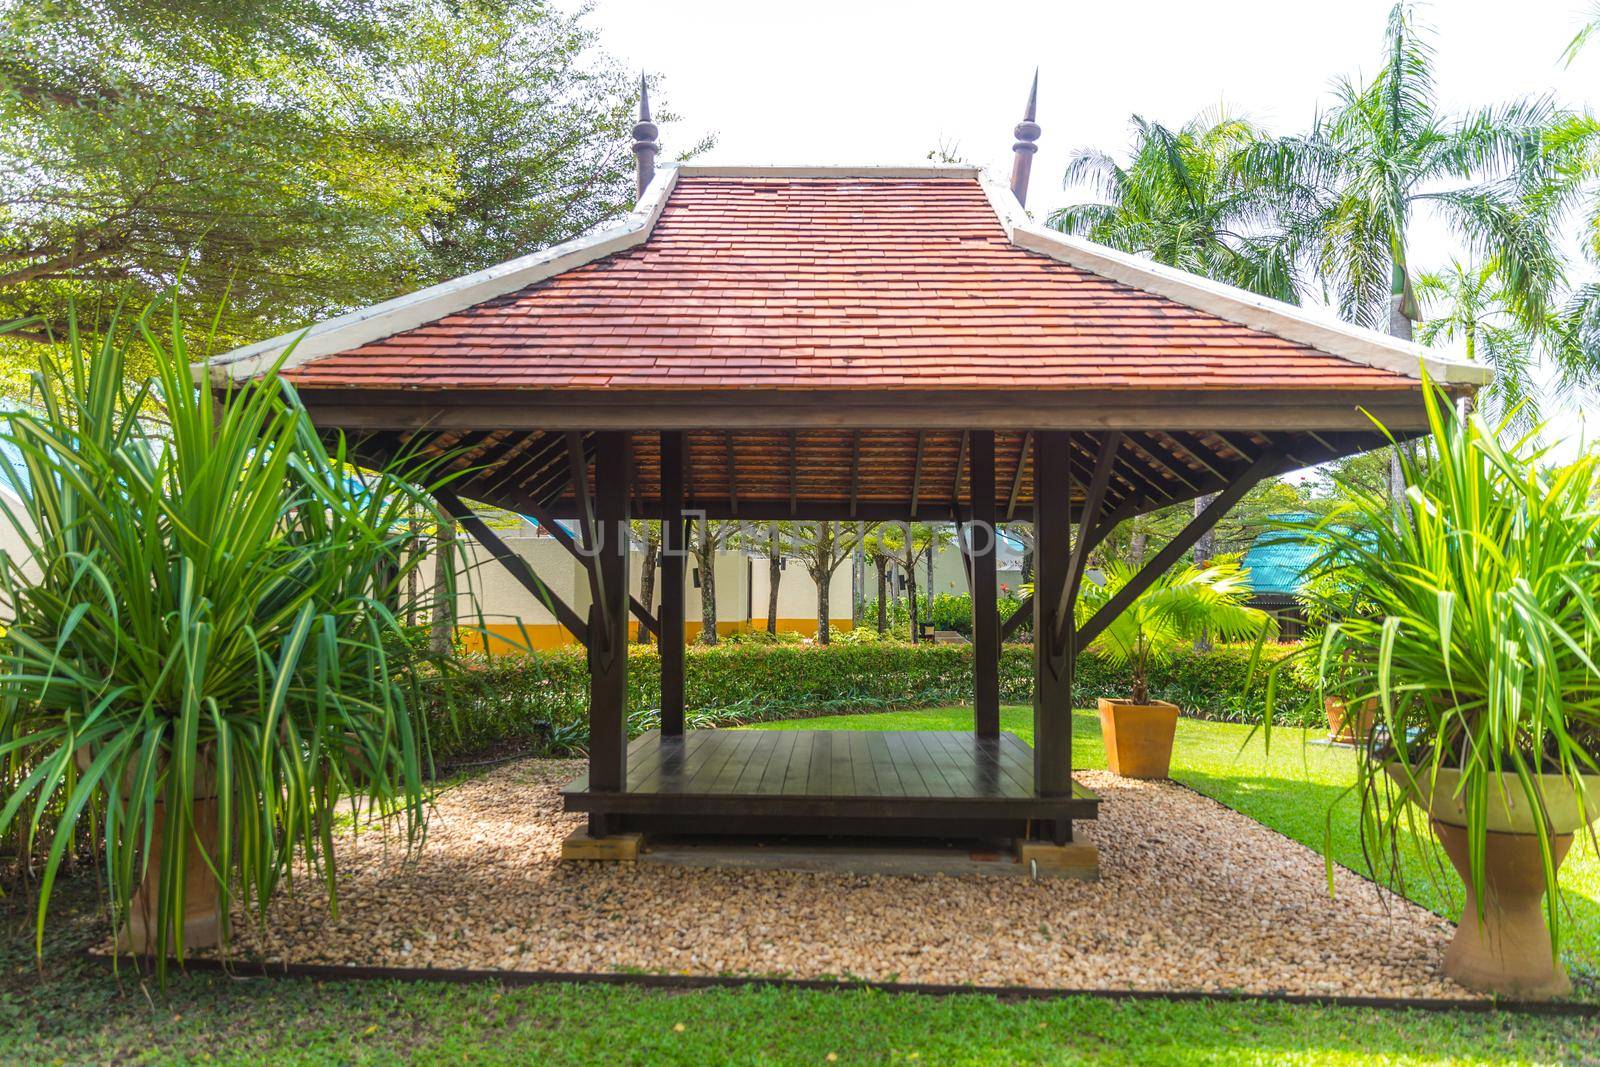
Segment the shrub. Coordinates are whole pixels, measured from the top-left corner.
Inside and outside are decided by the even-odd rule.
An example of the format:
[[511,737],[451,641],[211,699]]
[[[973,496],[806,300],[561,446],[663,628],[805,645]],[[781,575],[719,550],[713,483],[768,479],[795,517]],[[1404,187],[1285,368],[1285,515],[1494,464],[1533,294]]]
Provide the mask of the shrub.
[[[689,647],[685,658],[685,699],[691,726],[730,725],[819,714],[963,703],[972,699],[972,651],[968,645],[912,645],[890,640],[841,641],[831,646],[776,643]],[[584,654],[578,649],[561,649],[530,655],[480,661],[455,683],[455,707],[434,701],[427,714],[435,752],[442,763],[489,750],[530,748],[559,754],[579,751],[586,742],[587,677]],[[1220,646],[1208,653],[1185,651],[1150,671],[1150,690],[1153,696],[1175,702],[1190,716],[1223,721],[1258,721],[1262,679],[1245,692],[1251,647]],[[652,646],[632,646],[629,659],[629,729],[635,734],[659,722],[659,657]],[[1132,681],[1127,671],[1092,649],[1079,657],[1075,688],[1076,706],[1092,706],[1097,696],[1126,694]],[[1318,720],[1311,687],[1295,672],[1283,671],[1277,683],[1277,722],[1304,726]],[[1032,647],[1012,644],[1001,649],[1001,700],[1026,704],[1032,698]],[[1270,663],[1290,651],[1283,646],[1267,646],[1262,657]]]

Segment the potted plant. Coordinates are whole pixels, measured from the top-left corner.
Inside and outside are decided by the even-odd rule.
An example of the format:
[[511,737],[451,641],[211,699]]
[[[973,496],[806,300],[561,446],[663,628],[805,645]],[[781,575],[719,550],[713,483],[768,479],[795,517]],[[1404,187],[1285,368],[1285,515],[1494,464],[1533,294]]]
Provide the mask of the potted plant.
[[1402,456],[1407,487],[1402,507],[1376,492],[1349,489],[1346,503],[1306,533],[1319,541],[1322,565],[1339,568],[1373,609],[1329,622],[1317,652],[1320,676],[1339,685],[1347,699],[1375,701],[1377,726],[1366,735],[1356,773],[1365,852],[1397,879],[1400,849],[1425,817],[1466,887],[1466,907],[1443,964],[1445,973],[1468,988],[1526,998],[1560,996],[1571,988],[1560,960],[1559,867],[1573,839],[1600,816],[1600,477],[1600,458],[1592,454],[1567,467],[1546,469],[1531,436],[1505,445],[1479,415],[1458,418],[1445,398],[1429,390],[1430,435],[1420,458]]
[[[1328,567],[1309,577],[1298,596],[1308,627],[1304,642],[1307,646],[1320,645],[1321,637],[1330,622],[1370,611],[1372,606],[1362,601],[1352,579],[1338,567]],[[1343,664],[1336,660],[1325,674],[1316,679],[1328,725],[1328,740],[1333,744],[1355,747],[1371,734],[1377,722],[1377,700],[1371,697],[1350,702],[1343,694],[1344,675],[1336,669]]]
[[[1129,666],[1132,688],[1127,698],[1099,698],[1099,711],[1108,767],[1118,775],[1134,778],[1167,778],[1179,708],[1174,704],[1149,698],[1149,668],[1173,655],[1179,646],[1207,633],[1222,640],[1254,639],[1258,646],[1275,628],[1275,620],[1267,613],[1246,605],[1251,593],[1247,574],[1236,557],[1220,556],[1202,565],[1189,564],[1163,575],[1106,628],[1099,639],[1103,651],[1113,662]],[[1135,576],[1136,568],[1120,562],[1108,567],[1102,581],[1088,583],[1080,594],[1078,608],[1081,624]]]
[[168,955],[226,940],[233,905],[261,915],[282,879],[308,863],[334,888],[333,826],[343,802],[402,819],[413,842],[422,810],[427,744],[414,721],[422,653],[402,630],[408,611],[409,572],[420,564],[408,518],[431,500],[413,481],[428,468],[362,474],[340,447],[325,447],[287,386],[270,373],[245,390],[215,396],[205,375],[192,379],[183,330],[175,315],[171,332],[159,337],[141,320],[141,356],[154,360],[154,378],[140,383],[128,358],[132,341],[114,325],[94,349],[74,330],[34,375],[34,404],[0,423],[9,482],[21,497],[0,504],[29,559],[0,555],[0,588],[9,622],[0,643],[0,754],[23,766],[0,798],[0,835],[13,833],[42,857],[38,925],[40,944],[56,878],[69,846],[92,837],[120,947],[153,957],[163,977]]

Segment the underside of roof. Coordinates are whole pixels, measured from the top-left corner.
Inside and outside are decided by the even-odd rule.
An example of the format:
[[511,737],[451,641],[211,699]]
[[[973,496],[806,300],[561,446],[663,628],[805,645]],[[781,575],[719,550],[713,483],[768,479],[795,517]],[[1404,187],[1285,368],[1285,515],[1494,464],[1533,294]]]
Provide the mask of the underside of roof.
[[1033,431],[1071,429],[1086,482],[1106,430],[1123,431],[1107,506],[1127,515],[1215,491],[1252,468],[1292,469],[1384,444],[1373,417],[1402,437],[1423,429],[1422,374],[1456,392],[1487,380],[1481,367],[1034,226],[1008,190],[971,168],[734,168],[664,167],[628,220],[589,237],[225,355],[209,368],[221,380],[249,380],[279,361],[320,426],[353,434],[373,463],[404,449],[451,453],[466,476],[458,491],[497,506],[571,514],[570,435],[622,429],[632,434],[635,514],[660,513],[660,431],[687,431],[688,503],[715,516],[759,518],[955,518],[971,508],[969,450],[973,433],[994,433],[998,514],[1025,519],[1033,508],[1027,444]]

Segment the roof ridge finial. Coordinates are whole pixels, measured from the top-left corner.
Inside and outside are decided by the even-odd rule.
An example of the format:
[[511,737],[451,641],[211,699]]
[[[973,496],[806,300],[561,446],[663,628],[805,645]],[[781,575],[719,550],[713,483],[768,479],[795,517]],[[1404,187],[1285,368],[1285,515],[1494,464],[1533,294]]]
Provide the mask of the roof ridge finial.
[[1019,203],[1025,206],[1033,156],[1037,151],[1036,141],[1043,130],[1035,120],[1039,70],[1036,66],[1023,119],[1014,129],[1015,142],[1013,147],[1014,158],[1011,188]]
[[632,129],[634,140],[632,149],[636,157],[636,195],[641,198],[654,176],[655,158],[659,150],[658,137],[660,131],[651,118],[646,74],[641,70],[639,120]]

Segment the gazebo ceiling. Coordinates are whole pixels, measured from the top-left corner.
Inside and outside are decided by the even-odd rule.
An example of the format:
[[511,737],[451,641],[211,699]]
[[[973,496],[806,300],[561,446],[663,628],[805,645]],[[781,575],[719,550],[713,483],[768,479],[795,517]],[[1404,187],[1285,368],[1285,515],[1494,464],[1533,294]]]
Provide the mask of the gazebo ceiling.
[[211,365],[216,377],[246,381],[280,359],[319,425],[360,435],[362,453],[376,460],[401,447],[459,450],[460,492],[502,507],[568,509],[567,433],[622,429],[632,432],[636,512],[659,512],[659,430],[687,430],[688,503],[723,517],[957,517],[970,502],[965,460],[970,434],[994,430],[999,514],[1025,518],[1033,508],[1024,444],[1031,430],[1075,429],[1074,481],[1088,481],[1104,431],[1124,430],[1106,506],[1129,514],[1215,491],[1259,461],[1288,470],[1383,444],[1368,412],[1402,436],[1422,429],[1421,369],[1455,392],[1487,380],[1483,368],[1034,226],[1009,191],[969,167],[764,169],[680,166],[661,170],[626,223],[572,243],[229,354]]

